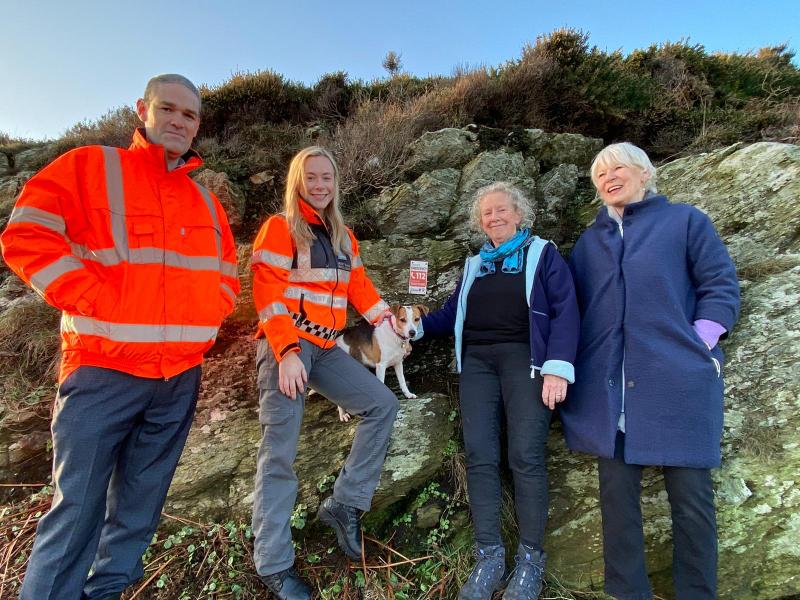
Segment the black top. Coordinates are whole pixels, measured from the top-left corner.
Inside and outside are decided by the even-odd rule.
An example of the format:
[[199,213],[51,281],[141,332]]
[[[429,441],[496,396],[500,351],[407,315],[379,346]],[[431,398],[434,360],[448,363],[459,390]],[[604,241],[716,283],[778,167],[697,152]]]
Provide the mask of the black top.
[[463,332],[463,345],[480,345],[510,342],[530,343],[528,305],[525,296],[525,269],[515,275],[501,272],[502,260],[495,263],[495,272],[475,279],[468,293],[466,313]]

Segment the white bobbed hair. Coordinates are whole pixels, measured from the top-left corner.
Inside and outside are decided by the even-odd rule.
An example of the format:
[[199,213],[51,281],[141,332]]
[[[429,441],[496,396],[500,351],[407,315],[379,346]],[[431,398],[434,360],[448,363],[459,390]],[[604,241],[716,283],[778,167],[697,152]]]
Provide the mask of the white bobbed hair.
[[656,169],[644,150],[628,142],[622,142],[609,145],[602,149],[593,160],[590,171],[592,182],[597,188],[597,175],[604,168],[617,164],[640,169],[650,176],[644,184],[645,190],[653,193],[657,193],[656,182]]

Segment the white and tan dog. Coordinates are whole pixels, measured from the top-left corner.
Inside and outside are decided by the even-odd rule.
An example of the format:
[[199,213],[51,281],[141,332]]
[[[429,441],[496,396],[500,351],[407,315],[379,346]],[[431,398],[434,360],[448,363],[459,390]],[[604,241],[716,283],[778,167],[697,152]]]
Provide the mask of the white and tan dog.
[[[423,305],[392,305],[390,309],[392,316],[374,327],[364,321],[352,327],[345,329],[335,343],[364,365],[375,368],[376,377],[383,383],[387,367],[393,367],[398,379],[400,388],[406,398],[416,398],[416,395],[409,390],[403,373],[403,360],[411,351],[410,339],[414,337],[417,332],[422,316],[428,313],[428,309]],[[348,421],[350,417],[340,406],[339,415],[340,421]]]

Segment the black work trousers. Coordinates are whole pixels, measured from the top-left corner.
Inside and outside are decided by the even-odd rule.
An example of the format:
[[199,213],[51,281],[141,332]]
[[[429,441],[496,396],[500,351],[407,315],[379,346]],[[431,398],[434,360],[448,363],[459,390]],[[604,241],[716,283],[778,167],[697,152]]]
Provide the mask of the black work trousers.
[[547,475],[545,462],[547,437],[552,413],[541,401],[542,377],[531,378],[529,345],[524,343],[501,343],[497,344],[467,346],[464,352],[460,382],[460,400],[466,458],[467,481],[470,506],[477,544],[482,547],[501,543],[501,428],[505,419],[508,448],[508,462],[513,478],[515,506],[521,542],[536,549],[541,549],[548,511]]
[[[648,600],[653,597],[647,575],[641,506],[641,480],[643,466],[624,463],[624,434],[618,431],[614,459],[598,458],[601,509],[603,528],[606,593],[621,600]],[[665,484],[671,509],[673,541],[673,563],[672,568],[675,596],[678,600],[712,599],[716,597],[717,537],[713,489],[709,469],[664,466],[663,470]]]

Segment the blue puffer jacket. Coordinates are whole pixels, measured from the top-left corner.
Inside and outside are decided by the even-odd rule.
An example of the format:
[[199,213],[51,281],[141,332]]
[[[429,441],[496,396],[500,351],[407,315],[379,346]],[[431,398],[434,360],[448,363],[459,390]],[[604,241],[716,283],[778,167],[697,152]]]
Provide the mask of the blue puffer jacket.
[[[543,374],[559,375],[571,383],[575,381],[574,361],[578,341],[579,321],[574,285],[567,265],[552,242],[535,237],[528,248],[525,267],[526,292],[530,309],[531,377],[537,369]],[[455,335],[455,348],[458,371],[461,371],[462,345],[462,335],[469,291],[474,281],[481,262],[480,256],[476,255],[467,259],[461,281],[442,308],[423,317],[421,331],[416,338],[421,337],[422,333],[435,336]]]
[[632,464],[711,468],[719,465],[723,412],[722,351],[718,346],[709,351],[692,327],[695,320],[706,319],[717,322],[730,332],[737,318],[739,307],[739,289],[735,268],[710,219],[699,210],[689,205],[670,204],[665,196],[653,196],[625,207],[621,236],[618,224],[603,206],[594,224],[581,235],[569,259],[575,280],[581,314],[581,334],[576,365],[577,381],[560,409],[566,440],[571,449],[612,458],[624,391],[625,419],[625,461]]

